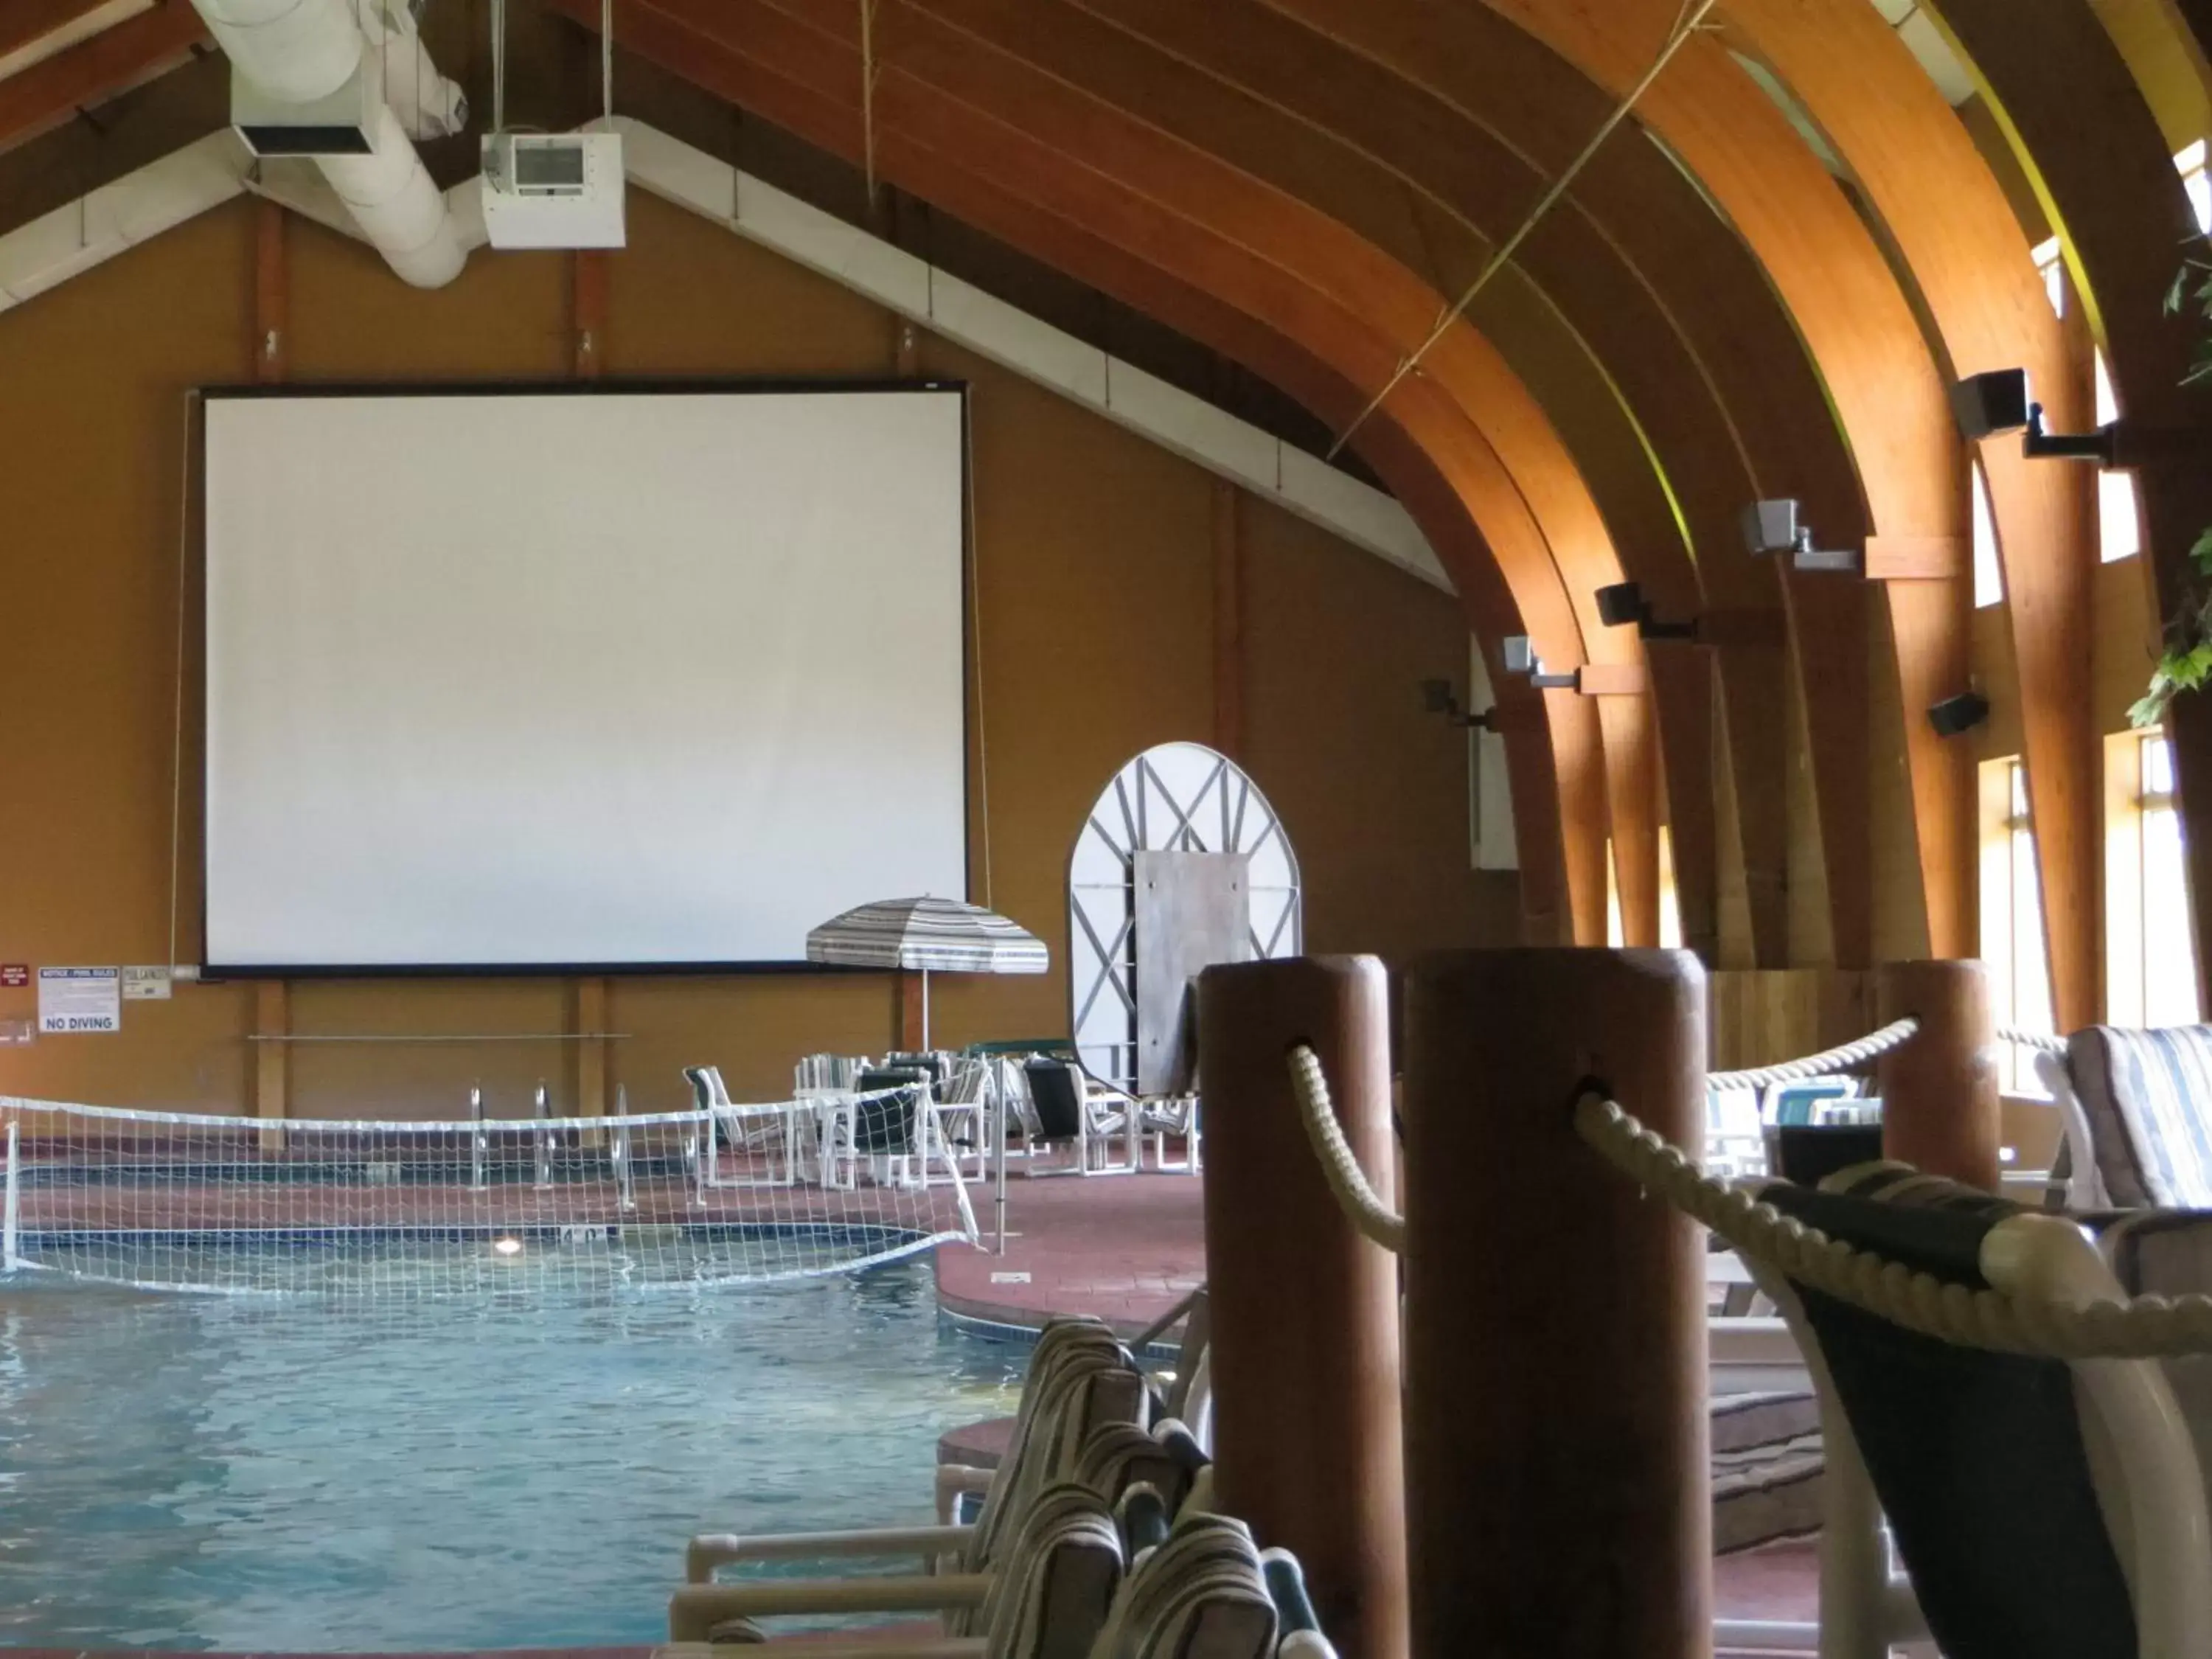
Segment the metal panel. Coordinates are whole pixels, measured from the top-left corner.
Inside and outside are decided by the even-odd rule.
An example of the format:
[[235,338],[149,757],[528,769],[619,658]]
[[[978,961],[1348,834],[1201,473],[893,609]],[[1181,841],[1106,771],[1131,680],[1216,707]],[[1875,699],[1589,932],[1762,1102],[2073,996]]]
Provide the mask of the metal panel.
[[1137,1088],[1141,1096],[1188,1093],[1194,1072],[1195,1018],[1193,993],[1195,976],[1207,966],[1250,959],[1250,858],[1242,854],[1139,850],[1134,854],[1134,929],[1138,1048]]

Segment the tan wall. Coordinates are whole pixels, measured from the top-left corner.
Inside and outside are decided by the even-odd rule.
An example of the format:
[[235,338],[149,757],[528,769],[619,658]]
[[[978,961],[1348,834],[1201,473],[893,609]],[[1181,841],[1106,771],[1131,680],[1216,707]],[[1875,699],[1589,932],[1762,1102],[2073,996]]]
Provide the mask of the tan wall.
[[[252,210],[242,203],[207,216],[0,318],[0,453],[6,454],[0,705],[10,712],[0,840],[0,961],[58,963],[157,963],[167,957],[181,450],[188,388],[246,378]],[[1150,743],[1214,737],[1210,477],[1066,402],[924,335],[920,372],[971,381],[983,701],[971,796],[980,805],[988,758],[990,898],[1064,951],[1064,866],[1082,814],[1114,769]],[[1243,502],[1245,754],[1289,827],[1304,869],[1310,947],[1387,952],[1512,939],[1513,881],[1468,870],[1464,742],[1419,705],[1419,679],[1457,676],[1467,647],[1456,603],[1260,501]],[[616,258],[605,358],[611,374],[885,374],[896,365],[893,319],[861,299],[652,198],[633,197],[630,250]],[[568,265],[562,255],[479,255],[448,290],[409,291],[363,248],[299,222],[289,228],[293,378],[385,380],[560,377],[568,360]],[[637,1109],[679,1104],[681,1064],[714,1060],[742,1095],[780,1094],[799,1052],[880,1049],[891,1039],[892,993],[883,977],[627,977],[611,988],[611,1073]],[[253,1098],[253,986],[183,987],[171,1004],[130,1004],[120,1036],[54,1037],[0,1052],[0,1093],[238,1111]],[[293,1046],[288,1082],[293,1114],[445,1114],[481,1079],[496,1112],[519,1111],[538,1077],[573,1100],[574,1054],[555,1042]],[[560,980],[299,982],[290,994],[293,1032],[553,1032],[575,1028],[577,987]],[[1059,969],[1042,980],[937,980],[934,1013],[940,1042],[1064,1032],[1066,989]],[[197,651],[188,659],[179,955],[198,953]],[[0,990],[0,1020],[32,1014],[31,993]],[[978,820],[975,889],[986,886]]]

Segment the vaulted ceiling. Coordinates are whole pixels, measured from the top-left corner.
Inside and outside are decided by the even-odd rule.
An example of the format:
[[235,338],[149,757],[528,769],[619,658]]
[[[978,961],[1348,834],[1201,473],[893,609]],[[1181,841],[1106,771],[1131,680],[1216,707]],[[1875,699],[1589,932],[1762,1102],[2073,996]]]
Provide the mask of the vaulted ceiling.
[[[616,0],[623,95],[709,149],[789,147],[839,209],[897,237],[924,204],[936,245],[970,232],[1227,365],[1200,387],[1317,451],[1334,447],[1400,497],[1446,564],[1492,669],[1515,787],[1531,934],[1602,940],[1609,850],[1629,941],[1656,939],[1660,823],[1669,823],[1686,935],[1711,945],[1723,851],[1743,871],[1752,944],[1763,966],[1790,958],[1784,769],[1797,747],[1808,757],[1826,887],[1826,955],[1853,966],[1875,952],[1874,769],[1902,745],[1927,949],[1973,953],[1974,782],[1969,750],[1941,739],[1917,711],[1969,684],[1970,458],[1945,396],[1958,375],[2024,366],[2057,430],[2090,424],[2089,340],[2106,350],[2124,418],[2170,440],[2136,476],[2160,609],[2184,591],[2189,546],[2212,514],[2203,401],[2180,388],[2192,336],[2160,302],[2194,222],[2169,155],[2174,131],[2203,120],[2205,9],[2182,0]],[[2097,1007],[2098,743],[2089,692],[2094,474],[2022,459],[2016,438],[1979,443],[2007,592],[2058,1018],[2084,1024]],[[186,0],[13,0],[0,10],[0,217],[96,141],[57,124],[118,131],[206,40]],[[1759,497],[1794,497],[1821,546],[1865,550],[1865,574],[1808,574],[1746,552],[1736,517]],[[1601,625],[1596,590],[1635,580],[1660,618],[1700,621],[1695,642]],[[2185,804],[2212,813],[2212,724],[2186,700],[2175,714]],[[479,57],[481,7],[432,0],[424,33],[465,80]],[[220,64],[173,76],[167,130],[220,123]],[[586,57],[601,0],[538,0],[538,21]],[[2043,233],[2059,235],[2079,305],[2056,315],[2029,252]],[[1498,642],[1518,634],[1577,686],[1540,690],[1504,670]],[[2193,837],[2199,913],[2212,915],[2212,833]],[[569,120],[586,112],[573,64],[552,105]]]

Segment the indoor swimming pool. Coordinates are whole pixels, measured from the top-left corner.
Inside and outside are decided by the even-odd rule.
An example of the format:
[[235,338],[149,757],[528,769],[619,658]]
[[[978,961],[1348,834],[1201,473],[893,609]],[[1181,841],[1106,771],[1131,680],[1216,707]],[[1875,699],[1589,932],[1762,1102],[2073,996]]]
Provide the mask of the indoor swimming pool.
[[696,1530],[780,1531],[930,1520],[930,1473],[940,1431],[1012,1408],[1024,1351],[940,1327],[927,1261],[910,1260],[859,1274],[637,1296],[612,1286],[547,1283],[477,1297],[404,1300],[175,1296],[16,1280],[0,1286],[0,1644],[22,1646],[351,1651],[648,1644],[661,1637],[686,1538]]

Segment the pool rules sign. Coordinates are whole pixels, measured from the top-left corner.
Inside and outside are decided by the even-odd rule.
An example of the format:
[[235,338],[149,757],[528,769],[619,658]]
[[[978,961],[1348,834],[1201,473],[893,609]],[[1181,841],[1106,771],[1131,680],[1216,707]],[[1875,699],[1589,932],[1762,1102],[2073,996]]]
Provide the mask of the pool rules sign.
[[38,970],[40,1030],[41,1034],[112,1033],[120,1030],[120,973],[117,968],[41,968]]

